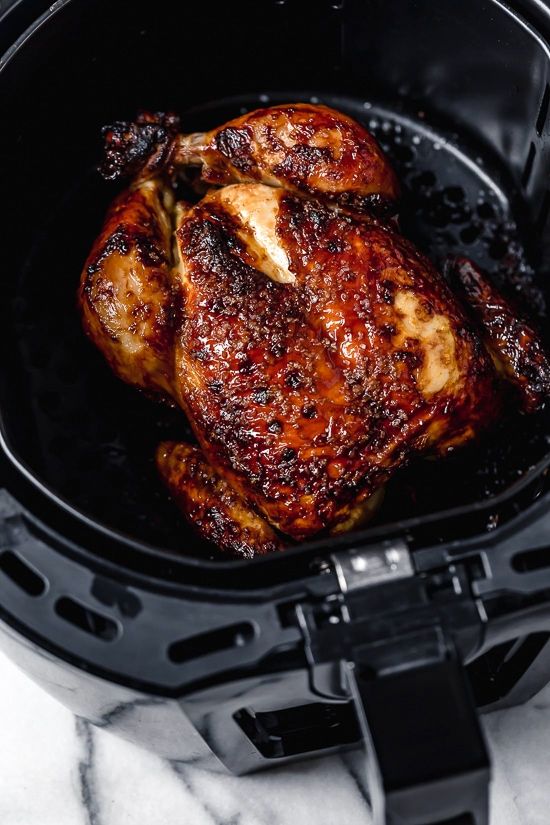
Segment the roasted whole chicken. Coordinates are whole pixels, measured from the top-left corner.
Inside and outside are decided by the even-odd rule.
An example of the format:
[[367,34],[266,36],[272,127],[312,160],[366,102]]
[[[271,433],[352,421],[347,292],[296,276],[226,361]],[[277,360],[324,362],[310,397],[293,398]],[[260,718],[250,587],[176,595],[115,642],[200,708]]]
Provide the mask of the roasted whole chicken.
[[[550,363],[532,326],[518,315],[470,260],[454,260],[448,280],[398,231],[394,218],[400,193],[396,176],[373,137],[357,122],[322,105],[280,105],[246,114],[208,133],[181,134],[176,116],[143,114],[135,123],[117,123],[105,129],[106,153],[102,171],[107,178],[130,177],[130,185],[113,203],[82,272],[79,299],[85,329],[120,378],[183,408],[199,444],[163,443],[158,448],[157,465],[174,499],[200,535],[231,556],[253,557],[315,535],[347,531],[365,522],[374,512],[386,480],[416,454],[442,455],[476,437],[499,415],[512,387],[518,402],[527,413],[541,406],[550,392]],[[201,177],[203,197],[194,204],[175,200],[174,180],[193,172]]]

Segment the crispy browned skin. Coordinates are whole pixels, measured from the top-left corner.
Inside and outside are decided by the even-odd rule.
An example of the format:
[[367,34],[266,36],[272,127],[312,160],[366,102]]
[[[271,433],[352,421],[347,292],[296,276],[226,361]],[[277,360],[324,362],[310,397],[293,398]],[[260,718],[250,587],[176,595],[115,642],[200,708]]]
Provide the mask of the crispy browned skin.
[[125,381],[145,390],[172,395],[172,348],[174,305],[170,274],[172,231],[170,216],[173,200],[171,193],[159,180],[146,180],[121,194],[110,207],[103,227],[91,250],[81,276],[79,299],[85,330],[104,354],[115,373]]
[[376,141],[365,128],[348,116],[322,105],[302,104],[286,104],[260,109],[237,118],[210,132],[176,135],[177,119],[172,115],[143,113],[135,123],[119,122],[105,129],[106,158],[101,171],[109,178],[139,173],[143,177],[158,173],[161,167],[171,170],[178,167],[200,166],[203,180],[218,185],[239,182],[260,182],[321,200],[357,216],[373,214],[384,216],[395,212],[399,188],[395,173]]
[[[176,391],[212,466],[275,527],[298,540],[346,520],[352,507],[372,494],[396,468],[415,453],[429,449],[441,452],[472,437],[495,413],[494,371],[488,356],[451,293],[431,264],[400,236],[380,227],[358,223],[312,202],[260,184],[228,187],[212,193],[184,215],[177,231],[183,291],[183,321],[176,337]],[[267,255],[267,277],[250,225],[259,221],[265,249],[271,248],[266,231],[274,209],[276,221],[271,231],[289,264],[280,268],[279,279],[271,256]]]
[[275,532],[263,518],[253,511],[225,479],[218,475],[204,457],[200,449],[184,443],[162,442],[157,451],[157,466],[171,494],[190,523],[199,534],[210,541],[220,550],[233,556],[249,558],[255,555],[262,555],[282,548],[282,542]]
[[458,258],[453,262],[452,269],[466,295],[468,304],[479,321],[481,334],[497,369],[518,391],[524,410],[529,412],[535,411],[550,395],[550,360],[542,345],[540,337],[533,327],[495,288],[475,265],[471,260],[464,258]]

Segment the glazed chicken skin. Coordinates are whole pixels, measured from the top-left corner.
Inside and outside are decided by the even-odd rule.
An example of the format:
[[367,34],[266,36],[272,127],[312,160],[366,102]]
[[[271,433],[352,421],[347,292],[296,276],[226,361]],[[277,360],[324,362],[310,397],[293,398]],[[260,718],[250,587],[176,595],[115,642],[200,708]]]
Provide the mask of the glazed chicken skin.
[[[338,205],[339,182],[330,193],[331,160],[324,179],[332,199],[321,186],[314,199],[301,189],[258,175],[262,182],[242,182],[211,190],[195,205],[173,203],[170,185],[176,151],[186,141],[173,130],[136,159],[128,158],[128,140],[121,151],[135,176],[132,186],[115,201],[81,275],[80,302],[86,330],[121,379],[171,398],[186,412],[199,445],[161,443],[156,463],[174,499],[200,535],[231,555],[249,557],[279,549],[292,540],[353,529],[371,516],[386,480],[411,457],[425,453],[441,455],[475,437],[500,413],[502,378],[514,384],[519,401],[530,412],[550,393],[550,364],[533,329],[519,318],[470,261],[456,261],[455,271],[466,306],[427,259],[393,229],[371,218],[372,201],[362,200],[360,220]],[[296,107],[280,107],[275,122],[288,115],[292,131]],[[387,195],[385,172],[374,195]],[[113,131],[107,133],[108,154],[112,162]],[[236,176],[228,166],[228,181]]]

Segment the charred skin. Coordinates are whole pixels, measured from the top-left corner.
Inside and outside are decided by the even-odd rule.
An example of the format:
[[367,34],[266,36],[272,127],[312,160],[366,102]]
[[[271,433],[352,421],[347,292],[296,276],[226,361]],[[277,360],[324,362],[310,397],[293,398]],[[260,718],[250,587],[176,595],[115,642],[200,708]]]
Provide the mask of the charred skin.
[[351,118],[325,106],[306,104],[289,104],[260,109],[237,118],[208,133],[177,134],[178,120],[174,115],[142,114],[135,123],[118,122],[105,129],[105,161],[101,169],[105,177],[136,176],[141,178],[190,166],[200,166],[203,181],[216,185],[244,182],[260,182],[319,200],[356,216],[388,217],[396,212],[399,187],[395,173],[376,141],[365,128]]
[[[429,262],[409,243],[391,231],[336,215],[334,211],[268,186],[231,186],[213,193],[185,214],[176,233],[181,261],[183,321],[176,337],[175,388],[210,464],[276,528],[295,539],[302,539],[346,521],[352,508],[372,495],[398,467],[418,452],[443,452],[472,438],[495,416],[495,376],[491,361],[447,286]],[[275,235],[289,263],[279,280],[260,271],[258,257],[242,225],[258,212],[257,191],[248,213],[242,195],[259,189],[276,211]],[[295,282],[284,282],[289,271]]]
[[141,112],[134,122],[119,121],[103,128],[102,133],[104,140],[104,158],[99,170],[105,179],[112,180],[123,177],[127,178],[144,179],[170,171],[170,163],[179,127],[179,118],[171,113],[155,113]]
[[157,180],[147,180],[121,194],[110,207],[101,232],[94,244],[83,269],[78,297],[85,331],[102,352],[113,370],[121,379],[141,389],[167,397],[172,395],[172,361],[175,306],[170,269],[171,263],[172,229],[170,214],[173,203],[172,192]]
[[525,412],[535,412],[550,395],[550,360],[535,329],[492,285],[473,262],[466,258],[456,258],[451,265],[451,271],[464,293],[467,302],[478,322],[481,334],[497,370],[516,390]]

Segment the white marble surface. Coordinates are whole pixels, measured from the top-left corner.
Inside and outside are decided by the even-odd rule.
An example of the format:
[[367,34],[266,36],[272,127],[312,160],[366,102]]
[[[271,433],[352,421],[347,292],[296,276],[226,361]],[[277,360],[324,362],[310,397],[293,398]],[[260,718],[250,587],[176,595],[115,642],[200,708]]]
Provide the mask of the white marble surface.
[[[29,680],[0,654],[0,825],[298,825],[369,825],[369,814],[353,773],[361,767],[356,759],[335,757],[243,778],[213,775],[197,769],[176,767],[77,719]],[[485,717],[485,724],[494,761],[491,825],[550,825],[550,691],[549,687],[524,706]]]

